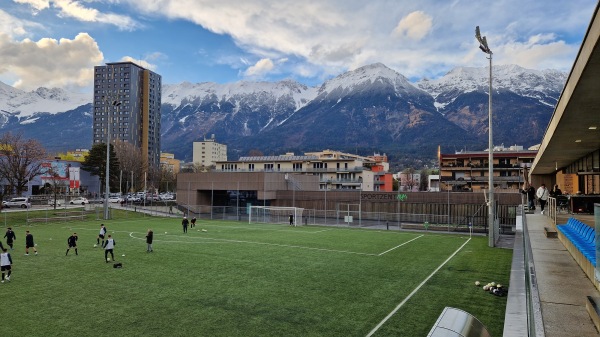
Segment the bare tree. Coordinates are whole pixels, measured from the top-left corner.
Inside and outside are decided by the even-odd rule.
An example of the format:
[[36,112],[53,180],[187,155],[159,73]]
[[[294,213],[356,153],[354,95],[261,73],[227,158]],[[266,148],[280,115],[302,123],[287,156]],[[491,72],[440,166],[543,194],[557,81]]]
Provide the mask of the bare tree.
[[215,165],[206,166],[198,162],[194,162],[191,166],[186,166],[181,168],[180,172],[183,173],[193,173],[210,172],[215,169]]
[[[161,165],[160,176],[160,190],[167,192],[168,192],[176,187],[176,176],[173,171],[173,170],[166,166]],[[168,187],[170,186],[171,188]]]
[[120,170],[124,178],[122,182],[125,186],[121,188],[124,190],[128,189],[136,191],[142,189],[144,184],[144,172],[148,173],[146,169],[147,165],[142,156],[141,149],[130,143],[122,141],[116,141],[114,144],[116,154],[120,164]]
[[30,180],[39,175],[42,169],[42,162],[47,156],[46,151],[38,140],[31,139],[24,139],[21,133],[15,134],[8,132],[0,136],[0,177],[7,182],[9,193],[15,192],[18,196],[22,194]]
[[51,193],[51,199],[49,199],[53,201],[54,210],[58,205],[58,196],[60,193],[65,191],[68,185],[68,181],[61,177],[59,173],[55,171],[51,166],[46,172],[47,178],[43,179],[47,181],[45,185],[44,184],[44,189],[46,193]]
[[264,153],[261,151],[257,149],[252,149],[248,152],[248,156],[264,156]]
[[414,187],[419,185],[419,181],[415,178],[415,170],[412,168],[407,168],[401,173],[401,177],[405,179],[401,179],[406,191],[413,191]]

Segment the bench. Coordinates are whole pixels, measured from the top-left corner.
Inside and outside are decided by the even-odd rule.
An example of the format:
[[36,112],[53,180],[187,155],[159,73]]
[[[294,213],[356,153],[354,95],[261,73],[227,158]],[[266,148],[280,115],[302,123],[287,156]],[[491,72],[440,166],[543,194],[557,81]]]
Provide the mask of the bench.
[[548,227],[544,227],[544,233],[547,238],[557,238],[557,232],[553,229]]
[[574,218],[569,218],[566,224],[557,225],[558,237],[561,242],[580,266],[590,280],[596,285],[595,278],[596,256],[596,250],[595,229]]

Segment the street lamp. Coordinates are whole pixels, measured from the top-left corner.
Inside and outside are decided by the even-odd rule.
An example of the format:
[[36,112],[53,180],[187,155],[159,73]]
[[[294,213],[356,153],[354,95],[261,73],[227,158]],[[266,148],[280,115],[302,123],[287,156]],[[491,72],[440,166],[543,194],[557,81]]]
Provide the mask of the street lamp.
[[494,196],[493,173],[493,144],[492,121],[492,52],[489,47],[485,36],[481,37],[479,26],[477,26],[475,32],[476,38],[480,44],[479,48],[485,53],[489,55],[489,109],[488,113],[489,125],[489,140],[488,151],[489,149],[488,166],[489,183],[488,211],[489,237],[489,241],[488,245],[491,247],[495,247],[495,231]]
[[[110,188],[109,185],[110,163],[110,135],[111,113],[109,110],[107,117],[107,125],[108,123],[107,132],[107,151],[106,160],[105,183],[105,189],[104,212],[104,219],[107,220],[109,219],[109,211],[108,206],[109,192]],[[113,99],[111,105],[115,108],[121,105],[121,102]],[[103,96],[104,103],[107,103],[109,97]],[[107,106],[109,105],[105,105],[105,110]]]

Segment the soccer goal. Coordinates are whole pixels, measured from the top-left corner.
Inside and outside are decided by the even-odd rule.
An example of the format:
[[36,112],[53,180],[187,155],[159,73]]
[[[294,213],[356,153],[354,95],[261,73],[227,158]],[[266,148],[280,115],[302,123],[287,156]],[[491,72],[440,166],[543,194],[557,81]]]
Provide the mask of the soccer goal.
[[249,224],[254,223],[263,223],[284,224],[296,226],[303,224],[302,217],[304,209],[303,208],[291,207],[265,206],[250,206],[249,219]]

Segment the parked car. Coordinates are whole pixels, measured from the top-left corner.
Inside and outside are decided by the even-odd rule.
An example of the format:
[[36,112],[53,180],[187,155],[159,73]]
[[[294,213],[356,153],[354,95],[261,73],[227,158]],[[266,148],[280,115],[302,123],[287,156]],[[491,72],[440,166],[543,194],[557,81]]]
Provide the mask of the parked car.
[[69,202],[71,205],[80,204],[82,205],[89,204],[89,202],[87,198],[82,197],[78,197],[73,199]]
[[3,207],[8,208],[12,207],[29,208],[31,207],[31,202],[30,204],[29,198],[25,197],[15,197],[17,198],[13,198],[8,201],[3,201],[2,203]]
[[114,196],[109,196],[108,201],[111,203],[121,203],[124,199],[122,197]]
[[135,195],[129,195],[131,196],[127,196],[125,200],[128,202],[141,202],[141,198]]
[[54,199],[52,198],[48,200],[48,205],[51,206],[55,206],[60,207],[62,203],[64,203],[65,202],[59,199]]

